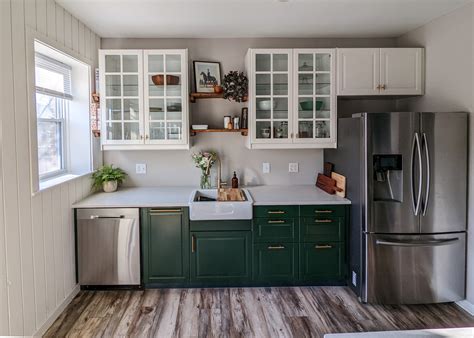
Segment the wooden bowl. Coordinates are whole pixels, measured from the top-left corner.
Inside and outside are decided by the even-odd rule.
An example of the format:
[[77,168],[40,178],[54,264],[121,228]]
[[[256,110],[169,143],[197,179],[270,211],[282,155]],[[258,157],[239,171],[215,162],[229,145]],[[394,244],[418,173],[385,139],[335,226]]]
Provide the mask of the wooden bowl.
[[[171,75],[166,75],[166,84],[169,85],[179,85],[180,83],[180,78],[179,76]],[[160,75],[155,75],[151,77],[154,84],[158,86],[161,86],[165,84],[165,79],[163,74],[158,74]]]

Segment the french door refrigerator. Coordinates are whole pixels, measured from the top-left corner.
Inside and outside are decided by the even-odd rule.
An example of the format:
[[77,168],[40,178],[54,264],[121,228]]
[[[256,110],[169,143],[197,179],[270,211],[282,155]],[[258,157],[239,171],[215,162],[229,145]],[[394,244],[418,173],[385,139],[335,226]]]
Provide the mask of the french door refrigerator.
[[352,118],[341,118],[338,122],[338,148],[325,150],[325,161],[332,162],[336,171],[346,176],[348,197],[352,202],[350,238],[350,266],[351,270],[349,283],[363,302],[389,304],[413,304],[447,302],[465,299],[465,285],[467,190],[468,113],[392,112],[355,114]]

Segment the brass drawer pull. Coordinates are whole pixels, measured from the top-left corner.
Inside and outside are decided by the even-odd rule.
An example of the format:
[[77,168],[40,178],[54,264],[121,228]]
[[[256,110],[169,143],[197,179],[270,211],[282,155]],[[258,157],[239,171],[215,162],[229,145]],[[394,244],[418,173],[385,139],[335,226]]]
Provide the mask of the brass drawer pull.
[[315,219],[315,223],[331,223],[334,221],[327,219],[320,219],[322,220],[317,219],[316,221]]
[[151,209],[150,212],[151,215],[155,214],[166,213],[181,213],[182,211],[182,209]]
[[268,223],[271,224],[281,224],[286,222],[283,220],[268,220]]
[[330,245],[315,245],[315,249],[330,249],[333,247]]
[[329,214],[333,212],[332,210],[315,210],[315,213],[320,213]]
[[268,214],[284,214],[287,212],[283,211],[279,210],[280,211],[268,211]]
[[285,246],[281,245],[277,245],[273,246],[271,245],[266,248],[269,250],[278,250],[285,249]]
[[195,236],[193,234],[191,240],[192,238],[192,242],[191,251],[193,254],[196,250]]

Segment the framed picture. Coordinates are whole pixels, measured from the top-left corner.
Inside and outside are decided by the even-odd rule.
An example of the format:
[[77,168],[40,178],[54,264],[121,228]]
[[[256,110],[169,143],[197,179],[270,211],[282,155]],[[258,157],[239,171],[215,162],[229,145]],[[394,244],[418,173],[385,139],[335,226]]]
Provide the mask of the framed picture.
[[193,61],[195,84],[196,92],[201,93],[205,93],[214,92],[213,87],[217,85],[221,86],[221,71],[219,62],[197,61]]

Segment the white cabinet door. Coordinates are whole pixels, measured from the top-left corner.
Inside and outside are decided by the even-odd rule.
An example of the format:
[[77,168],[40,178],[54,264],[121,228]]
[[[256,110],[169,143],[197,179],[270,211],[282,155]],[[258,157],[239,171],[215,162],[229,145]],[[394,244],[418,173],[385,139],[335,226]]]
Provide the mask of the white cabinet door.
[[337,49],[337,60],[338,86],[337,95],[379,95],[380,63],[380,48],[349,48],[347,49]]
[[380,51],[380,73],[381,95],[419,95],[423,94],[423,48],[382,48]]

